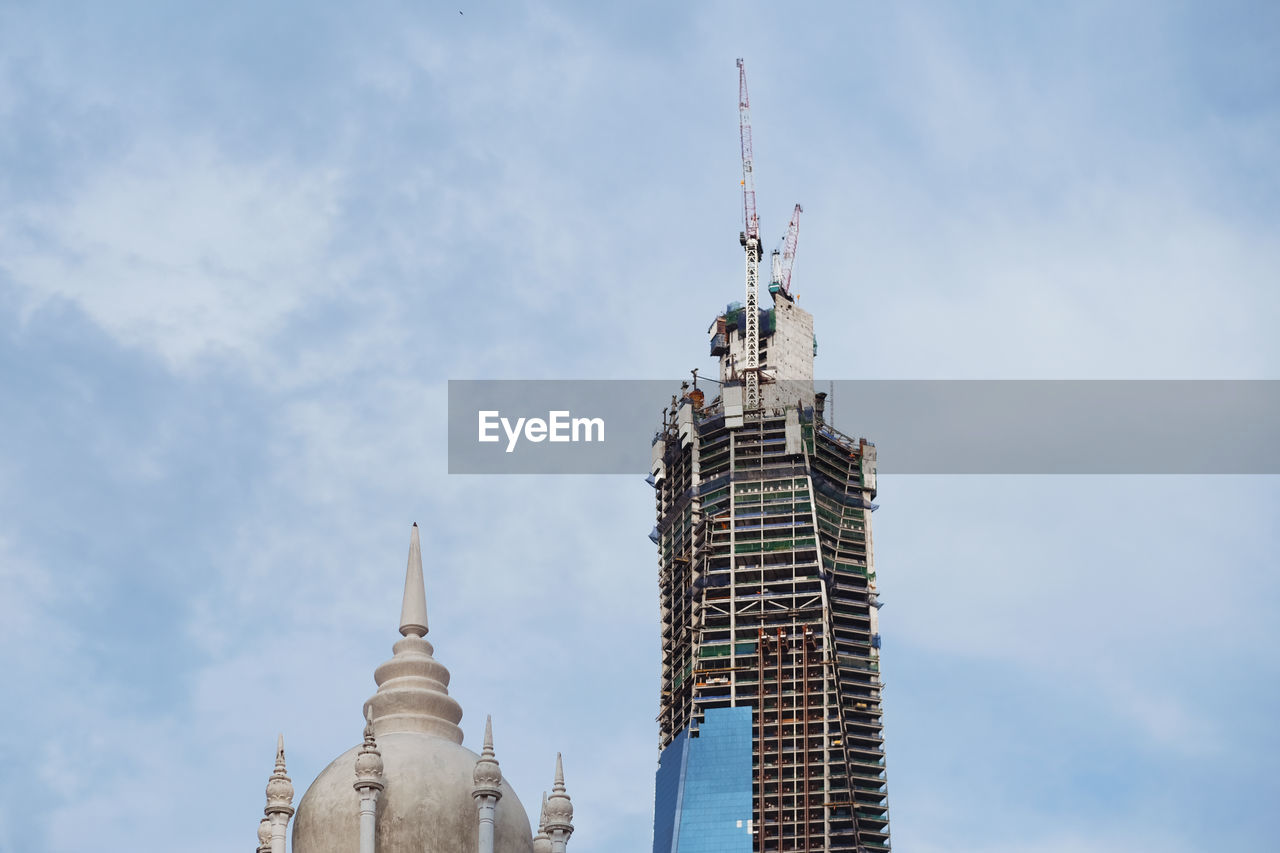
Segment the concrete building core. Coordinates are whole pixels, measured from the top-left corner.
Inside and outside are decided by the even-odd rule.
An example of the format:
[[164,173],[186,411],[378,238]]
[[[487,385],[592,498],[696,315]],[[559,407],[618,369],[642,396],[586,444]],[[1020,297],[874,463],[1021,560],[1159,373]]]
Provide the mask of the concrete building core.
[[772,851],[885,851],[890,848],[881,699],[879,609],[870,525],[876,491],[875,446],[837,431],[824,417],[825,395],[814,394],[814,320],[785,293],[774,293],[774,307],[760,311],[760,407],[745,411],[741,384],[745,339],[742,306],[733,303],[711,324],[711,354],[720,358],[720,393],[712,399],[698,387],[688,387],[666,412],[653,444],[650,484],[655,488],[657,524],[650,536],[658,546],[662,652],[654,853],[768,853]]
[[[775,294],[775,306],[760,310],[760,339],[761,399],[764,406],[778,406],[796,403],[794,399],[783,399],[786,386],[792,384],[807,386],[812,397],[813,369],[816,347],[812,315],[785,296]],[[720,383],[734,385],[740,381],[739,371],[746,364],[745,351],[744,309],[740,303],[731,303],[710,327],[711,355],[719,357]]]

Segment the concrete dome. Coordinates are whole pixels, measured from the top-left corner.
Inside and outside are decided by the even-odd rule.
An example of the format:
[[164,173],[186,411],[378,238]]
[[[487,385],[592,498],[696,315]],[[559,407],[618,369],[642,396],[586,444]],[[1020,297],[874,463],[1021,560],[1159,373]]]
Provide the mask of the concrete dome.
[[[384,760],[384,787],[377,804],[377,850],[381,853],[475,853],[478,844],[477,809],[472,793],[477,754],[445,738],[419,732],[390,732],[378,735],[378,746]],[[358,745],[333,761],[316,779],[299,803],[293,829],[292,853],[349,853],[359,849],[359,796],[353,786]],[[495,853],[533,853],[532,835],[528,817],[514,791],[503,781],[495,818]]]

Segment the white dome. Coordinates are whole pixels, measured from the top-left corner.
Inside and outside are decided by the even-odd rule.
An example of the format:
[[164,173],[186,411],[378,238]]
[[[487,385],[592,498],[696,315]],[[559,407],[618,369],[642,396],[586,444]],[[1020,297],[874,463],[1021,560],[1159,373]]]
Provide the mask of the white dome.
[[[393,645],[393,656],[376,669],[374,677],[379,689],[366,703],[365,713],[374,736],[344,753],[322,771],[299,802],[293,828],[292,853],[351,853],[360,849],[360,795],[356,789],[358,761],[363,781],[383,784],[376,802],[376,848],[379,853],[475,853],[479,843],[477,789],[500,792],[494,816],[494,853],[534,853],[529,818],[515,793],[506,783],[491,752],[491,731],[486,730],[486,761],[477,768],[480,756],[462,746],[462,708],[448,693],[450,673],[433,655],[434,649],[426,639],[427,618],[418,529],[413,526],[400,628],[402,638]],[[376,773],[375,747],[381,758],[381,776]]]
[[[474,770],[479,755],[445,738],[418,732],[392,732],[376,737],[384,762],[384,788],[377,803],[377,850],[381,853],[475,853],[477,846],[477,808],[472,796]],[[292,853],[349,853],[359,849],[359,797],[353,786],[358,745],[347,751],[321,772],[299,803],[293,829]],[[529,819],[515,792],[504,781],[501,785],[502,796],[496,807],[495,853],[532,853],[533,847]]]

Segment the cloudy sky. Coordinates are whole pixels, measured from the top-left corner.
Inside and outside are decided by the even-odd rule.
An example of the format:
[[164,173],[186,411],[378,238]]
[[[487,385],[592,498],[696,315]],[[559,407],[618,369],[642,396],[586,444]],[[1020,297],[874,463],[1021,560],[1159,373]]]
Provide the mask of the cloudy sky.
[[[705,326],[742,287],[735,57],[749,62],[761,224],[770,245],[797,200],[806,206],[793,287],[817,321],[820,375],[835,378],[1275,378],[1279,370],[1280,16],[1270,3],[939,4],[496,4],[30,3],[0,2],[0,852],[241,850],[253,845],[277,731],[284,731],[297,789],[358,738],[374,667],[391,654],[410,523],[422,524],[433,641],[464,707],[468,746],[492,711],[502,767],[532,809],[561,750],[577,811],[576,853],[645,853],[650,845],[659,655],[651,490],[634,477],[450,477],[446,472],[444,389],[447,378],[667,378],[706,367]],[[1148,477],[882,477],[877,517],[892,835],[906,853],[1275,849],[1280,650],[1276,477]],[[835,420],[857,435],[857,400],[840,400]],[[1206,435],[1197,455],[1232,437]]]

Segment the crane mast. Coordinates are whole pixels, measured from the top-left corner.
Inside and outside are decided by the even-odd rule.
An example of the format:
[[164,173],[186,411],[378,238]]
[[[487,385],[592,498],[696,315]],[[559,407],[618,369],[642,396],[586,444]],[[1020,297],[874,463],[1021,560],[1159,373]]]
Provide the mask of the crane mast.
[[760,253],[758,216],[756,210],[748,91],[743,58],[737,58],[740,81],[739,111],[740,115],[740,134],[743,175],[744,230],[740,238],[746,251],[745,348],[746,357],[744,407],[747,412],[759,411],[760,406],[759,377],[759,327],[758,286]]

